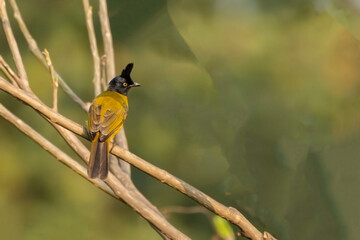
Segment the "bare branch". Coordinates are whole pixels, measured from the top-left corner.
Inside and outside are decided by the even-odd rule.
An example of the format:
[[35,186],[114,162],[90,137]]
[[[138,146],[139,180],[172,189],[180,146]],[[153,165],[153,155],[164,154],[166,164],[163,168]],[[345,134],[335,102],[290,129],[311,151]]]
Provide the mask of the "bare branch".
[[106,55],[102,55],[104,56],[101,56],[101,80],[102,90],[105,90],[107,87],[107,83],[106,66]]
[[15,86],[19,87],[18,81],[19,82],[21,81],[17,75],[14,72],[11,68],[3,58],[0,54],[0,66],[1,70],[7,77],[12,83]]
[[114,54],[112,37],[109,20],[106,0],[99,0],[99,13],[100,23],[102,35],[104,46],[104,50],[106,57],[106,63],[107,81],[109,81],[111,77],[114,77],[116,73],[115,70],[115,59]]
[[2,22],[3,28],[14,60],[14,62],[18,71],[18,73],[20,80],[18,83],[23,90],[29,91],[30,89],[26,72],[21,56],[19,50],[18,46],[11,28],[9,19],[7,14],[5,0],[0,0],[0,15]]
[[166,216],[167,216],[172,213],[190,214],[200,213],[206,215],[210,214],[208,213],[210,212],[200,206],[185,207],[181,206],[168,206],[160,210]]
[[49,69],[52,81],[53,95],[53,109],[56,113],[58,110],[58,78],[56,77],[54,67],[53,67],[49,52],[48,51],[46,48],[43,52],[46,61]]
[[[115,144],[119,146],[124,149],[129,150],[129,149],[125,132],[123,127],[117,134],[114,139]],[[117,171],[117,168],[120,168],[121,170],[122,171],[129,175],[131,174],[131,168],[130,164],[120,159],[117,159],[115,160],[117,164],[110,169],[113,171]]]
[[[149,163],[132,153],[115,145],[110,146],[111,153],[119,157],[144,172],[175,189],[191,198],[212,212],[226,219],[236,225],[241,229],[242,235],[254,239],[262,239],[262,235],[239,211],[232,207],[227,207],[180,179],[172,175],[166,171],[155,166]],[[4,90],[35,109],[40,112],[52,121],[83,137],[88,139],[87,132],[83,127],[61,115],[53,111],[49,108],[38,103],[34,103],[33,99],[22,93],[23,91],[14,87],[5,81],[0,76],[0,89]]]
[[89,3],[89,0],[83,0],[84,10],[86,18],[86,22],[89,38],[91,51],[93,59],[94,75],[93,74],[94,95],[96,96],[100,94],[101,93],[100,72],[100,58],[98,52],[94,27],[93,22],[92,8]]

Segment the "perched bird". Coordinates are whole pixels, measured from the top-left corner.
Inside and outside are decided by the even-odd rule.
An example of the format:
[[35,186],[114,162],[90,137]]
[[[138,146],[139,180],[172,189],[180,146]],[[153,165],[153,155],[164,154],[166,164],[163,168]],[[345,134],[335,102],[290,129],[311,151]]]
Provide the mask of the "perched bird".
[[88,122],[89,134],[92,140],[88,170],[88,176],[91,178],[99,177],[100,179],[104,179],[108,176],[109,164],[108,158],[109,150],[109,143],[111,140],[121,128],[127,116],[128,108],[128,101],[127,97],[129,90],[133,87],[137,87],[141,85],[132,80],[130,76],[133,67],[133,63],[129,63],[119,76],[117,76],[110,81],[108,85],[108,89],[96,97],[93,101],[89,109]]

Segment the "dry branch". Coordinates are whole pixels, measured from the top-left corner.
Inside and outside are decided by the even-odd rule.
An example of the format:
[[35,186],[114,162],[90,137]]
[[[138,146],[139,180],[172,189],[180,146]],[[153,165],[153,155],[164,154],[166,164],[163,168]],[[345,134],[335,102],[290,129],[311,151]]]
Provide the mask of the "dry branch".
[[46,61],[48,66],[52,81],[53,96],[53,109],[56,113],[58,110],[58,78],[56,77],[54,68],[51,60],[50,55],[47,49],[46,48],[43,52]]
[[7,38],[9,45],[18,73],[20,80],[18,84],[21,88],[27,91],[30,89],[26,72],[20,53],[18,46],[13,33],[7,13],[6,8],[5,0],[0,0],[0,15],[2,22],[2,23],[6,38]]
[[94,74],[93,75],[94,95],[96,96],[100,94],[101,92],[101,86],[100,77],[101,79],[100,73],[101,75],[100,68],[100,58],[98,52],[94,27],[93,23],[93,19],[92,8],[89,3],[89,0],[83,0],[84,10],[86,18],[86,24],[88,32],[90,45],[93,61]]
[[19,78],[10,67],[5,61],[1,55],[0,56],[0,66],[1,70],[12,83],[15,86],[19,87],[18,81],[19,83],[20,81],[20,79]]
[[110,24],[108,15],[107,4],[106,0],[99,0],[99,13],[100,23],[103,40],[104,46],[104,50],[106,57],[106,67],[107,81],[110,81],[109,77],[113,77],[116,73],[115,68],[115,60],[113,48],[112,34],[111,33]]

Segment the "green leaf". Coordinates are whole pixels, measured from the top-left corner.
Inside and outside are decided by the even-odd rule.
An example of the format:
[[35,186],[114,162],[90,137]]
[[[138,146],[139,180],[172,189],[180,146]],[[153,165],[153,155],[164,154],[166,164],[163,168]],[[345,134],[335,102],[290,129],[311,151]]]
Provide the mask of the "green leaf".
[[228,221],[218,216],[214,216],[212,220],[213,222],[213,224],[218,235],[223,239],[227,240],[231,240],[235,239],[234,231],[233,230]]

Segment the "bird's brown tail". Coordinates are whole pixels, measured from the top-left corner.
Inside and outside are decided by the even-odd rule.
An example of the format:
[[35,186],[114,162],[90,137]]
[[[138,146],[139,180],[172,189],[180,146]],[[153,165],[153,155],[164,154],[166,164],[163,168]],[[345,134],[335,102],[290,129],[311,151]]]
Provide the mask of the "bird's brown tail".
[[108,163],[108,143],[107,141],[101,142],[103,141],[99,141],[99,133],[97,133],[97,134],[92,142],[89,162],[88,169],[87,171],[90,178],[94,178],[99,177],[100,179],[104,179],[107,177],[108,173],[109,166]]

